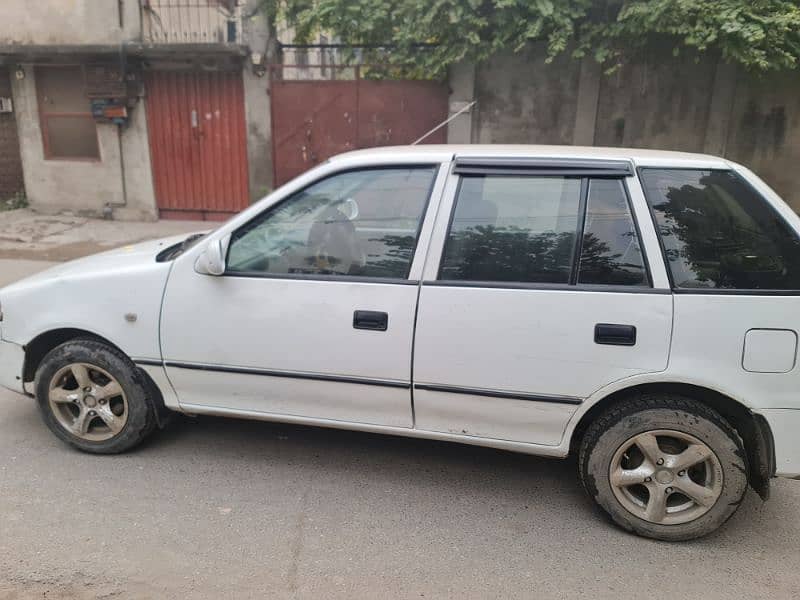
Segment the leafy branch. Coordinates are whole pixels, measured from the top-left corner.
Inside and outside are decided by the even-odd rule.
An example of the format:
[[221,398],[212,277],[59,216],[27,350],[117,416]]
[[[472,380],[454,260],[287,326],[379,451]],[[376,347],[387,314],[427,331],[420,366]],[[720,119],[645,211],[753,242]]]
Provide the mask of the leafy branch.
[[317,32],[327,32],[345,43],[369,48],[366,58],[389,65],[410,65],[414,75],[420,77],[441,77],[450,65],[463,61],[481,63],[497,52],[519,52],[531,42],[544,42],[548,61],[567,51],[574,57],[592,56],[609,70],[613,70],[631,57],[651,47],[670,47],[674,55],[687,54],[697,57],[710,53],[754,71],[766,71],[796,68],[800,57],[800,4],[795,0],[638,0],[598,2],[591,0],[263,0],[262,7],[271,17],[294,27],[297,43],[309,42]]

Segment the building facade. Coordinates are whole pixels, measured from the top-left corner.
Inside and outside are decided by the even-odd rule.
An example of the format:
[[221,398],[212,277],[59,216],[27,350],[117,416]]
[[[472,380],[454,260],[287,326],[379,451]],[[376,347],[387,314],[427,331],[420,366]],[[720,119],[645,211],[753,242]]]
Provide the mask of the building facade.
[[[800,182],[792,172],[800,156],[800,77],[797,70],[765,75],[751,74],[714,58],[645,57],[608,75],[592,59],[572,60],[567,53],[549,62],[542,44],[532,44],[518,54],[497,54],[481,65],[455,64],[446,81],[406,81],[374,76],[373,65],[362,65],[359,48],[345,48],[330,36],[319,34],[310,45],[293,44],[293,29],[281,25],[273,41],[258,0],[4,0],[0,22],[0,201],[25,196],[34,210],[131,219],[181,218],[218,220],[240,210],[278,185],[337,153],[363,147],[409,143],[434,130],[423,142],[562,144],[647,147],[718,154],[749,166],[800,211]],[[440,130],[435,128],[449,117],[455,118]],[[282,50],[268,53],[270,42]]]
[[44,0],[33,4],[24,0],[6,0],[0,22],[0,100],[0,166],[0,194],[8,195],[22,187],[31,207],[42,212],[70,211],[80,214],[128,219],[182,218],[218,219],[240,210],[271,187],[270,124],[264,57],[268,40],[266,20],[257,10],[259,1],[229,0]]

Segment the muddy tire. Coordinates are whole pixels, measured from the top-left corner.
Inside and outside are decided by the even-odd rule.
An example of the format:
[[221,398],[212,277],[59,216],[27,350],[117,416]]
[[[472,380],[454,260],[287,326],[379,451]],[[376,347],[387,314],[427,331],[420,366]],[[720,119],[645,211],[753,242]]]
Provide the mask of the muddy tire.
[[36,399],[44,422],[57,437],[82,451],[98,454],[113,454],[126,451],[141,443],[156,427],[156,417],[152,402],[148,395],[150,389],[144,376],[126,356],[116,349],[98,341],[87,339],[78,339],[61,344],[46,355],[37,370],[35,380]]
[[615,523],[626,530],[648,538],[670,541],[690,540],[714,532],[737,511],[747,489],[748,466],[742,440],[729,423],[714,410],[689,398],[672,395],[642,395],[614,405],[591,424],[582,439],[578,460],[580,478],[587,492]]

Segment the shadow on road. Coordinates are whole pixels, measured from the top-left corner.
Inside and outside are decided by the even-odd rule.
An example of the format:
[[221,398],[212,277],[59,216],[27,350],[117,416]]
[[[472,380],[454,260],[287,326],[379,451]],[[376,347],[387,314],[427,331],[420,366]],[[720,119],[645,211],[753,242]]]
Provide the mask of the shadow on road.
[[275,457],[297,464],[305,463],[343,473],[355,470],[370,471],[372,475],[382,478],[404,477],[412,466],[422,476],[427,472],[438,472],[437,485],[447,485],[447,477],[442,478],[441,473],[460,474],[454,481],[463,482],[463,476],[469,472],[484,482],[486,478],[498,479],[511,474],[547,479],[552,486],[577,495],[583,493],[576,477],[576,465],[572,456],[564,461],[463,444],[299,425],[225,418],[177,416],[168,427],[153,437],[142,451],[157,452],[166,447],[182,446],[212,449],[216,458],[231,460],[252,456]]

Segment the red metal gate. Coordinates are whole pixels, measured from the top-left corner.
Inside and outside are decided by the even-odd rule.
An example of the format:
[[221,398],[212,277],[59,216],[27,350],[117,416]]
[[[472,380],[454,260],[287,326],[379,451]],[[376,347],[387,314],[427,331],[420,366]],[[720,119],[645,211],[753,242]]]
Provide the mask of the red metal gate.
[[[272,69],[271,96],[274,180],[276,185],[280,185],[333,155],[353,149],[411,143],[447,118],[448,104],[448,91],[444,84],[428,81],[404,80],[361,80],[357,68],[355,78],[350,80],[290,80],[277,77],[287,66],[277,66]],[[423,143],[444,143],[446,139],[446,127],[427,137]]]
[[240,72],[171,72],[148,72],[147,79],[147,116],[155,192],[161,218],[223,220],[249,205],[247,153],[246,148],[243,85]]

